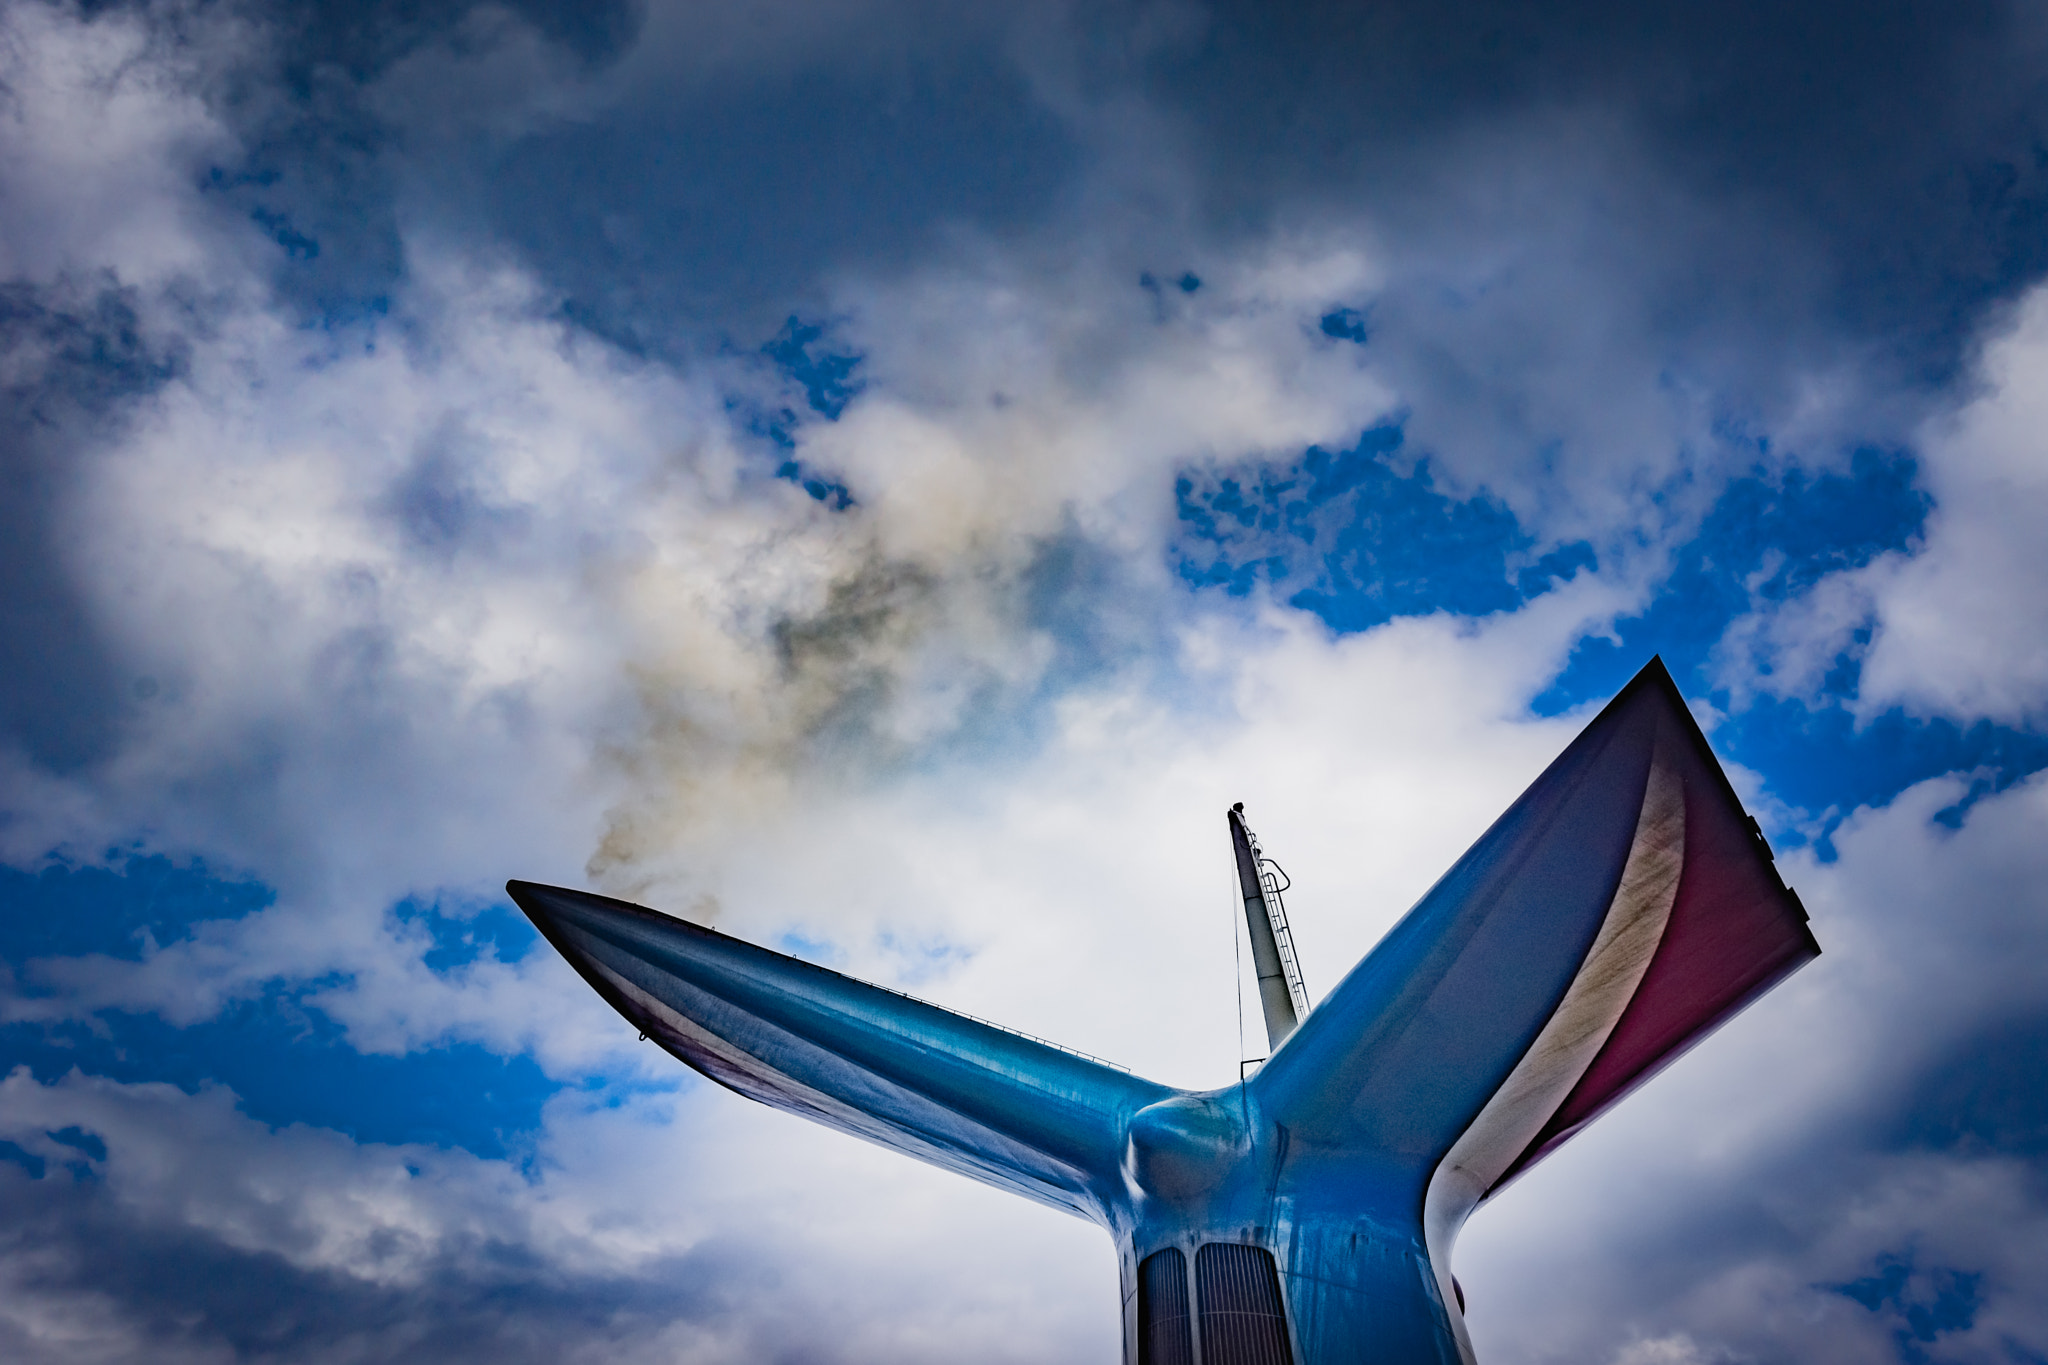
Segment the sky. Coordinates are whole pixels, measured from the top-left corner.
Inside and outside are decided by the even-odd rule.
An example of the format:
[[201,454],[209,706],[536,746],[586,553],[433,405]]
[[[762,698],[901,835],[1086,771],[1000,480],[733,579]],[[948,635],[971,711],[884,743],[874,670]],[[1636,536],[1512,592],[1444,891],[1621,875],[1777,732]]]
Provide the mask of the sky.
[[357,0],[295,4],[0,2],[0,1358],[40,1362],[1112,1362],[1120,1339],[1114,1254],[1098,1228],[738,1099],[638,1041],[509,905],[507,877],[618,894],[1196,1088],[1224,1084],[1245,1056],[1225,807],[1236,800],[1279,861],[1311,998],[1327,991],[1637,668],[1663,657],[1809,910],[1823,956],[1478,1212],[1456,1249],[1478,1355],[1490,1365],[2039,1365],[2048,1359],[2048,206],[2048,15],[2029,3],[1353,4]]

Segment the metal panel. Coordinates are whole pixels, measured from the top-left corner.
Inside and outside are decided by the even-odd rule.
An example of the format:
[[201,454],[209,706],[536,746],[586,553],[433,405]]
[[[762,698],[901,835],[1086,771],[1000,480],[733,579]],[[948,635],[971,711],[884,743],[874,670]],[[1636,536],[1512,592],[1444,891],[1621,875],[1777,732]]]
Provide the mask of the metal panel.
[[1140,1265],[1138,1299],[1138,1365],[1194,1365],[1192,1326],[1190,1322],[1188,1268],[1182,1251],[1170,1247],[1150,1256]]
[[1293,1365],[1277,1269],[1270,1253],[1260,1246],[1213,1242],[1201,1247],[1195,1256],[1203,1365]]

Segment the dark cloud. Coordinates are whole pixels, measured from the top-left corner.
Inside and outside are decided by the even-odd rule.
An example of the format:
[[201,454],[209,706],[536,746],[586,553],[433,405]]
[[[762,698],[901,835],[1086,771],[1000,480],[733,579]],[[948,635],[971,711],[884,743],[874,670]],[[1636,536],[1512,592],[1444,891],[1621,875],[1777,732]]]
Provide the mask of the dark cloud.
[[[371,0],[370,4],[332,0],[293,7],[278,19],[286,80],[302,90],[330,68],[356,81],[373,79],[423,44],[448,37],[479,7],[479,0]],[[646,6],[638,0],[506,0],[493,6],[518,18],[583,62],[599,65],[614,58],[639,33]]]
[[109,279],[38,286],[18,282],[0,286],[0,488],[0,637],[8,641],[8,665],[0,671],[0,740],[51,771],[73,771],[107,756],[131,712],[159,695],[160,680],[127,671],[117,641],[107,638],[73,579],[75,549],[66,527],[76,480],[95,447],[121,432],[123,402],[153,391],[180,371],[181,347],[149,334],[137,313],[135,295]]
[[[1216,210],[1234,218],[1270,216],[1301,200],[1346,209],[1364,200],[1394,221],[1423,227],[1488,196],[1482,183],[1447,204],[1440,164],[1475,127],[1504,126],[1537,177],[1561,169],[1579,154],[1549,121],[1560,113],[1613,118],[1640,147],[1641,171],[1682,186],[1682,198],[1660,206],[1613,184],[1604,210],[1635,221],[1622,225],[1681,256],[1645,304],[1674,329],[1746,312],[1770,327],[1835,326],[1890,354],[1902,374],[1939,380],[1953,374],[1980,309],[2010,296],[2048,267],[2048,95],[2038,76],[2044,34],[2026,7],[1997,4],[1622,5],[1594,1],[1561,5],[1212,5],[1200,41],[1153,64],[1149,88],[1199,126]],[[1685,219],[1704,213],[1746,230],[1704,234]]]
[[254,223],[276,248],[271,271],[282,293],[319,318],[343,318],[381,307],[406,270],[400,230],[496,241],[559,290],[565,313],[634,349],[667,352],[724,339],[764,340],[790,310],[818,302],[820,281],[836,270],[909,265],[957,226],[997,227],[1041,219],[1078,169],[1076,140],[1005,49],[1003,25],[910,5],[801,7],[749,16],[707,7],[661,7],[663,22],[650,25],[641,6],[453,3],[316,6],[269,22],[233,97],[218,102],[243,144],[239,161],[206,169],[205,182],[229,212]]
[[736,89],[651,89],[601,121],[564,123],[487,153],[454,195],[436,186],[428,210],[442,220],[491,233],[514,245],[580,308],[660,344],[708,324],[743,341],[766,334],[788,308],[816,301],[821,278],[850,267],[887,270],[910,265],[952,225],[1002,225],[1041,216],[1067,181],[1076,156],[1071,137],[1000,55],[972,50],[939,58],[917,55],[882,70],[842,70],[830,65]]
[[[254,1250],[199,1227],[139,1217],[108,1190],[84,1146],[100,1140],[80,1132],[80,1169],[31,1169],[0,1159],[0,1272],[14,1294],[32,1295],[57,1312],[83,1310],[102,1358],[140,1360],[230,1359],[247,1362],[315,1362],[375,1359],[396,1362],[557,1362],[603,1338],[615,1349],[645,1346],[675,1324],[709,1316],[750,1272],[744,1262],[708,1254],[661,1263],[644,1278],[584,1277],[550,1268],[525,1246],[481,1242],[393,1283],[300,1265],[272,1251]],[[77,1340],[56,1340],[0,1316],[0,1354],[27,1365],[73,1361]]]
[[[381,310],[409,267],[403,241],[489,243],[536,274],[566,317],[641,356],[769,344],[792,314],[823,316],[846,277],[892,278],[980,242],[1015,244],[1041,275],[1095,260],[1192,261],[1157,276],[1182,291],[1247,244],[1327,232],[1366,243],[1385,271],[1373,298],[1330,298],[1333,337],[1359,342],[1410,409],[1409,435],[1456,493],[1484,487],[1546,544],[1591,539],[1624,520],[1617,489],[1696,477],[1701,501],[1663,530],[1704,512],[1716,478],[1741,476],[1766,437],[1771,460],[1840,461],[1858,442],[1898,443],[1952,388],[1986,317],[2048,270],[2048,96],[2034,77],[2047,37],[2023,9],[1998,5],[1633,7],[1587,2],[1535,12],[1502,5],[1114,6],[1082,13],[933,10],[913,2],[760,12],[748,25],[693,7],[613,11],[582,27],[549,10],[444,6],[283,26],[272,93],[241,108],[244,161],[221,169],[221,202],[269,238],[278,286],[313,316],[334,320]],[[843,485],[804,475],[844,502]]]
[[[1500,4],[1204,6],[1165,24],[1157,7],[1115,6],[1055,21],[989,12],[969,19],[912,5],[765,15],[744,42],[703,12],[514,6],[518,26],[479,27],[474,7],[453,4],[317,11],[282,33],[284,110],[251,145],[248,171],[279,175],[249,209],[320,249],[283,272],[289,278],[349,273],[325,258],[347,252],[363,282],[391,265],[381,205],[401,195],[425,221],[511,243],[591,318],[661,344],[704,323],[752,340],[837,269],[885,270],[913,263],[954,225],[999,232],[1060,222],[1085,202],[1088,233],[1230,237],[1320,215],[1368,213],[1400,252],[1423,252],[1446,231],[1513,250],[1517,237],[1586,229],[1577,211],[1527,202],[1597,193],[1613,290],[1636,292],[1645,323],[1674,348],[1736,367],[1729,332],[1773,350],[1743,376],[1762,386],[1786,354],[1877,356],[1895,379],[1941,383],[1953,376],[1979,316],[2048,269],[2048,98],[2035,77],[2044,36],[2023,9],[1996,4],[1630,6],[1591,1],[1536,10]],[[524,115],[536,80],[569,89],[596,71],[609,86],[564,115]],[[1123,173],[1131,157],[1173,160],[1189,203]],[[492,62],[530,36],[563,56],[553,68]],[[494,132],[478,101],[517,123]]]

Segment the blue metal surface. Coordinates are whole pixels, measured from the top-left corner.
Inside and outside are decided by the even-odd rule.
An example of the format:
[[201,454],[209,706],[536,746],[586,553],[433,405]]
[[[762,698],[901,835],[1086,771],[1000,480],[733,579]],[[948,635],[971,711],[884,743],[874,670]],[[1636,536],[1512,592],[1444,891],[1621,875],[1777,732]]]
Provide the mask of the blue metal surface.
[[[1214,1092],[1181,1092],[983,1023],[648,910],[586,893],[514,882],[507,889],[557,948],[628,1019],[684,1062],[737,1092],[1094,1220],[1118,1241],[1128,1362],[1264,1365],[1281,1349],[1302,1365],[1414,1365],[1470,1359],[1443,1259],[1458,1223],[1493,1183],[1444,1196],[1446,1156],[1497,1130],[1513,1147],[1467,1159],[1491,1172],[1548,1150],[1529,1141],[1582,1078],[1638,985],[1585,987],[1589,956],[1613,966],[1618,925],[1661,927],[1678,897],[1672,820],[1651,818],[1682,800],[1687,829],[1727,830],[1746,818],[1662,666],[1653,661],[1298,1027],[1249,1081]],[[1684,875],[1713,892],[1691,895],[1693,942],[1702,918],[1744,912],[1765,927],[1744,976],[1681,1020],[1683,1027],[1622,1070],[1639,1079],[1817,950],[1761,845],[1747,839],[1694,839]],[[1244,1310],[1201,1301],[1204,1247],[1255,1248],[1208,1253],[1217,1295],[1252,1295],[1270,1263],[1284,1327],[1186,1331],[1169,1320]],[[1559,1073],[1552,1019],[1595,1009],[1601,1034]],[[1664,1016],[1701,969],[1680,953],[1660,976],[1636,962],[1630,982],[1662,982]],[[1159,1277],[1196,1268],[1193,1305]],[[1424,1234],[1425,1196],[1445,1226]],[[1731,961],[1724,932],[1709,967]]]

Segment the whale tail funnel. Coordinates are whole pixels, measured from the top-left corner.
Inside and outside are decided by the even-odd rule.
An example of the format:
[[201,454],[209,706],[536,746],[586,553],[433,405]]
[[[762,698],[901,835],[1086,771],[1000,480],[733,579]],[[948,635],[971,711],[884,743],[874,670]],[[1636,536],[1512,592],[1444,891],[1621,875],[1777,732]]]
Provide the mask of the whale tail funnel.
[[1384,1365],[1440,1365],[1472,1358],[1449,1258],[1459,1227],[1476,1207],[1819,951],[1800,907],[1661,663],[1653,659],[1311,1013],[1277,895],[1239,807],[1228,816],[1273,1050],[1251,1079],[1201,1095],[1153,1083],[1098,1060],[621,901],[517,881],[507,891],[586,980],[646,1035],[702,1074],[744,1095],[1102,1223],[1119,1244],[1127,1360],[1137,1365],[1334,1365],[1368,1356]]

